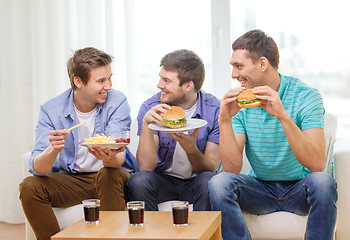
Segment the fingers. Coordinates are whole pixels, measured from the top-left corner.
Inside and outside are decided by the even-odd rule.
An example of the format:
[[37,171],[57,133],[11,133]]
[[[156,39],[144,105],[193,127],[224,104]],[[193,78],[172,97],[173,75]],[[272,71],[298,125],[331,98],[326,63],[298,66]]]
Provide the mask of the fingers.
[[277,92],[268,86],[266,85],[264,86],[258,86],[253,88],[252,92],[256,95],[273,95],[271,94],[275,93]]
[[198,128],[194,130],[192,134],[189,135],[184,133],[168,133],[170,137],[177,141],[186,153],[187,153],[194,150],[196,147],[196,142],[199,129],[200,128]]
[[88,149],[88,152],[95,156],[97,159],[105,161],[109,159],[113,159],[117,154],[122,152],[125,151],[125,147],[124,146],[118,149],[109,149],[111,148],[101,149],[100,147]]
[[177,141],[196,141],[198,135],[199,129],[200,128],[196,128],[191,134],[186,134],[181,132],[175,133],[168,133],[168,135],[172,138]]
[[191,135],[191,136],[195,136],[193,137],[197,138],[199,130],[199,128],[196,128]]
[[113,157],[119,153],[123,152],[125,151],[125,147],[123,145],[121,148],[117,149],[112,149],[106,148],[105,151],[109,156],[113,156]]
[[154,122],[158,122],[161,123],[163,119],[160,115],[162,113],[166,113],[168,109],[169,111],[171,108],[172,107],[166,104],[160,104],[153,107],[146,113],[144,117],[144,121],[149,124],[150,123]]
[[254,88],[253,87],[253,92],[256,96],[259,99],[271,102],[277,99],[279,99],[279,95],[278,92],[277,92],[271,88],[267,86],[259,86]]
[[237,99],[237,95],[245,89],[247,89],[244,87],[239,87],[231,89],[224,95],[224,96],[221,101],[220,107],[220,111],[219,118],[220,120],[225,122],[230,121],[231,118],[238,112],[240,108],[237,103],[236,101]]
[[63,129],[65,130],[55,130],[50,132],[49,139],[50,143],[54,150],[59,152],[60,151],[64,148],[65,140],[65,136],[70,133],[67,129]]
[[59,152],[64,148],[65,144],[65,140],[61,140],[63,141],[55,141],[51,143],[52,148],[56,151]]
[[267,86],[258,86],[260,87],[256,87],[253,89],[253,93],[256,94],[257,98],[260,99],[264,101],[263,103],[260,107],[266,110],[269,114],[278,118],[284,115],[285,114],[285,110],[281,100],[278,92],[271,88]]
[[186,136],[187,136],[189,135],[179,132],[181,133],[168,133],[169,136],[175,140],[178,141],[182,139]]
[[172,138],[177,141],[178,139],[178,137],[176,133],[168,133],[168,135]]
[[88,148],[88,152],[96,157],[95,152],[92,150],[94,149]]
[[[170,110],[172,109],[172,107],[166,104],[158,104],[160,105],[156,105],[158,106],[165,109]],[[166,110],[165,111],[166,113]]]
[[[238,88],[231,89],[225,94],[221,101],[221,106],[230,105],[228,104],[234,103],[237,99],[237,95],[238,95],[245,89],[247,89],[244,87],[236,87]],[[237,103],[236,105],[238,106]]]
[[164,109],[157,110],[157,108],[156,107],[152,108],[149,112],[150,116],[148,116],[150,120],[150,121],[147,122],[154,122],[152,121],[161,122],[162,120],[162,116],[161,118],[160,113],[162,113],[167,112],[162,110]]
[[234,97],[230,98],[223,99],[221,102],[222,107],[223,106],[227,105],[231,103],[235,103],[237,99],[235,95]]
[[107,148],[104,150],[99,147],[95,148],[88,149],[89,153],[90,153],[98,159],[103,161],[103,160],[107,159],[109,155],[108,154],[108,150],[111,151],[109,148]]
[[50,133],[49,140],[51,143],[64,143],[65,139],[65,135],[51,135]]
[[230,89],[229,90],[224,96],[222,100],[226,100],[229,99],[231,100],[227,102],[231,102],[236,100],[236,96],[246,88],[244,87],[236,87],[238,88]]

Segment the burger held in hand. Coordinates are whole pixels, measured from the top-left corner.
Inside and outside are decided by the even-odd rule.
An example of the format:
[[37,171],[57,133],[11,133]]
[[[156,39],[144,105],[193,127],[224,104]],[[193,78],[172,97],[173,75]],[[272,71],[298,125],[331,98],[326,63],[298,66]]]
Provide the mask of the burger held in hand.
[[162,113],[160,114],[163,119],[162,124],[170,128],[179,128],[183,127],[186,123],[186,119],[184,110],[180,107],[176,106],[172,106],[172,109],[167,111],[166,113]]
[[255,94],[252,91],[252,89],[246,89],[241,92],[241,93],[237,95],[237,97],[236,101],[240,108],[250,108],[259,106],[263,103],[261,99],[257,99]]

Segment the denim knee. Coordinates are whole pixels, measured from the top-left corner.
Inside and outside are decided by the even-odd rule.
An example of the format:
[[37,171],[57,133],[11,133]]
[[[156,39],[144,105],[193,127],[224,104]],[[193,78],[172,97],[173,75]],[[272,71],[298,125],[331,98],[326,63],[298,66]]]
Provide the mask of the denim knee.
[[208,188],[210,196],[212,196],[216,198],[221,196],[224,197],[227,192],[227,190],[232,190],[232,184],[234,184],[234,179],[237,175],[230,173],[226,172],[222,172],[222,173],[217,174],[211,178],[208,184]]
[[131,176],[128,182],[128,187],[130,191],[135,192],[141,192],[147,188],[145,187],[149,185],[147,184],[155,181],[153,181],[154,177],[153,177],[155,173],[150,171],[140,171],[131,175]]
[[337,199],[337,186],[336,182],[328,173],[322,172],[315,172],[311,173],[305,177],[305,182],[308,188],[309,193],[317,197],[318,199],[327,201],[328,200],[336,201]]
[[216,174],[212,172],[204,172],[196,176],[196,182],[197,188],[204,188],[202,187],[206,188],[206,192],[208,187],[208,181],[209,183],[210,179]]

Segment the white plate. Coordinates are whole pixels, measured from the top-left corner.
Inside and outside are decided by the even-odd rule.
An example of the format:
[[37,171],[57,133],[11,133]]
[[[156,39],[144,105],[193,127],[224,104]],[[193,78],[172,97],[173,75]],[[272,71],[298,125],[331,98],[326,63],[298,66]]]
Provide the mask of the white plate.
[[127,145],[129,143],[88,143],[84,144],[84,143],[80,145],[83,146],[90,148],[99,147],[102,149],[107,149],[105,148],[114,149],[118,149],[122,147],[123,146]]
[[174,133],[185,132],[189,131],[205,126],[207,123],[207,121],[202,119],[196,119],[190,118],[192,119],[187,119],[186,125],[183,127],[175,129],[170,128],[165,126],[158,123],[152,123],[148,125],[149,128],[153,130],[156,130],[161,131],[167,133]]

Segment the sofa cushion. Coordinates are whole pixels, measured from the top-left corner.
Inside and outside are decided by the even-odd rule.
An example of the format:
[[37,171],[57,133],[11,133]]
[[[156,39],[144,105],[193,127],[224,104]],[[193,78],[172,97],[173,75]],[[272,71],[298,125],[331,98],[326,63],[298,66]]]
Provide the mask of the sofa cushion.
[[63,208],[59,208],[53,207],[53,210],[56,216],[61,230],[64,229],[69,226],[83,218],[84,218],[83,204],[80,204],[69,207]]
[[255,215],[243,212],[243,216],[253,239],[255,240],[270,239],[303,239],[306,227],[307,216],[302,216],[287,212],[282,211],[264,215]]

